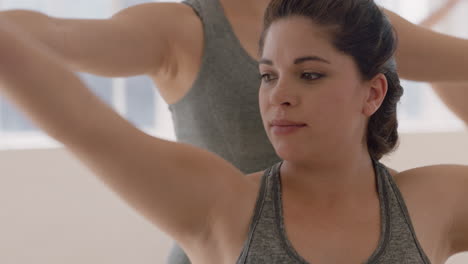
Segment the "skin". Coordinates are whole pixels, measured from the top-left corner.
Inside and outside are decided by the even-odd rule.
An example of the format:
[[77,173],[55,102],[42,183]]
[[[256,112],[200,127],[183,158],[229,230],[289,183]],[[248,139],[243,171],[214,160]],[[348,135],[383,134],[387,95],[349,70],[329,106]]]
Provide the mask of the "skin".
[[440,83],[431,83],[432,87],[442,100],[449,108],[454,113],[466,124],[468,124],[468,106],[466,102],[465,98],[468,98],[468,83],[464,82],[444,82]]
[[[438,83],[431,83],[432,87],[446,105],[459,117],[466,123],[468,124],[468,106],[465,101],[465,98],[468,98],[468,84],[465,82],[440,82]],[[447,0],[447,2],[442,5],[440,9],[437,10],[421,22],[420,25],[427,28],[431,28],[435,26],[445,19],[450,12],[459,4],[464,1],[458,0]]]
[[[275,22],[268,32],[260,66],[263,79],[260,89],[260,107],[267,133],[276,151],[285,161],[281,171],[282,178],[286,229],[292,244],[303,257],[312,263],[362,262],[368,258],[377,245],[380,224],[378,200],[370,157],[363,144],[364,127],[368,119],[379,107],[387,91],[386,78],[380,74],[368,81],[363,81],[350,57],[334,49],[324,31],[318,26],[302,18],[291,18]],[[26,34],[5,21],[0,21],[0,92],[19,107],[46,132],[61,142],[79,159],[94,171],[97,176],[150,221],[178,241],[195,263],[235,263],[245,240],[258,192],[261,172],[246,176],[227,162],[209,152],[183,144],[163,140],[148,136],[131,125],[99,100],[87,89],[56,54],[42,47]],[[419,241],[433,263],[442,263],[451,255],[468,249],[468,209],[466,205],[468,184],[468,167],[447,165],[413,169],[396,174],[395,178],[407,204]],[[279,126],[269,126],[274,120],[287,118],[307,125],[288,135],[278,135]],[[307,60],[301,63],[293,63],[304,56],[319,56],[330,63]],[[338,122],[326,122],[321,115],[325,115]],[[340,107],[329,107],[329,101],[340,103]],[[337,141],[347,147],[335,150]],[[68,83],[68,91],[62,90],[61,83]],[[320,209],[321,218],[311,214]],[[322,121],[325,128],[313,125]],[[325,76],[315,80],[317,72]],[[333,151],[335,155],[319,155]]]

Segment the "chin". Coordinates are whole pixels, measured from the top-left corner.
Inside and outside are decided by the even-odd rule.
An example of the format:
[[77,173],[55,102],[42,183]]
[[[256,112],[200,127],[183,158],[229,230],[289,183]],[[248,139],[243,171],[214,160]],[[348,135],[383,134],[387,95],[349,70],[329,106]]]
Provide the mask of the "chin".
[[305,160],[308,155],[304,154],[304,149],[301,148],[296,146],[296,147],[289,145],[282,145],[284,146],[278,145],[280,146],[275,146],[276,154],[283,160],[292,161],[296,161]]

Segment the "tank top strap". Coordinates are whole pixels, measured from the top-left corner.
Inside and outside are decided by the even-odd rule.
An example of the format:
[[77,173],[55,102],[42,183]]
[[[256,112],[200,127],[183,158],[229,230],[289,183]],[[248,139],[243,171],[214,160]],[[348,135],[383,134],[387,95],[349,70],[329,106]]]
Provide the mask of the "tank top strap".
[[228,19],[226,18],[224,10],[219,0],[185,0],[181,3],[191,6],[200,18],[203,24],[204,31],[205,37],[205,41],[214,41],[218,40],[227,41],[232,45],[232,43],[236,43],[238,41],[234,33],[231,25]]
[[199,18],[203,20],[202,12],[202,8],[199,1],[197,0],[184,0],[180,3],[190,6],[192,8]]
[[385,191],[390,197],[390,205],[393,210],[399,212],[400,216],[396,216],[393,211],[391,218],[391,222],[396,222],[398,217],[404,225],[395,226],[392,232],[394,233],[399,232],[398,229],[407,228],[410,235],[409,235],[420,257],[424,264],[430,264],[430,261],[427,255],[423,249],[418,239],[411,219],[404,198],[399,189],[396,183],[394,177],[390,173],[386,167],[386,166],[380,163],[377,163],[377,167],[380,171],[382,176],[383,184]]
[[249,226],[249,230],[247,239],[244,244],[241,255],[236,263],[244,263],[249,252],[253,237],[256,231],[256,229],[262,217],[262,214],[266,206],[268,208],[265,210],[271,210],[271,204],[274,198],[274,190],[275,192],[274,179],[273,179],[277,174],[282,162],[279,162],[273,166],[268,168],[264,173],[261,180],[260,189],[258,194],[253,216],[251,222]]
[[204,28],[207,33],[213,33],[217,31],[222,31],[227,28],[229,28],[227,24],[228,21],[225,17],[221,4],[218,0],[185,0],[181,3],[191,6],[200,18],[202,20]]
[[185,0],[181,3],[191,6],[197,14],[203,23],[204,33],[205,56],[209,56],[211,50],[217,50],[221,48],[225,50],[230,50],[238,56],[240,55],[241,59],[245,61],[244,67],[247,66],[251,66],[253,71],[257,71],[257,63],[246,51],[235,34],[232,26],[225,14],[225,10],[219,0]]

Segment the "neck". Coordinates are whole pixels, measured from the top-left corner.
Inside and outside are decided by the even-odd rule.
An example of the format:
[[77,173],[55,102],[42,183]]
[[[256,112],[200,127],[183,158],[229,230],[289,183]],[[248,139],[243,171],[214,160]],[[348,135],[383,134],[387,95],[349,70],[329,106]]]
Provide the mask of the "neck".
[[[376,195],[376,187],[375,175],[371,158],[366,150],[363,149],[357,152],[346,151],[350,154],[333,154],[334,158],[329,159],[327,162],[323,160],[319,162],[310,161],[306,162],[296,163],[292,161],[284,161],[281,170],[281,177],[283,190],[299,199],[307,201],[318,201],[322,203],[332,204],[341,203],[345,201],[354,201],[368,198]],[[355,153],[361,153],[356,156]]]

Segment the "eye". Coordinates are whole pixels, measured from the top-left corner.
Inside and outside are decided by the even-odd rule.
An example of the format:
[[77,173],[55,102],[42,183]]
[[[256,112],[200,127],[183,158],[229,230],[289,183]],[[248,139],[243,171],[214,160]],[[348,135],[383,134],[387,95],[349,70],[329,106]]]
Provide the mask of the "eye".
[[265,82],[269,82],[275,79],[273,75],[269,73],[264,73],[266,74],[261,74],[261,80]]
[[311,72],[304,72],[301,74],[301,78],[305,79],[306,80],[317,80],[323,77],[324,77],[324,75],[319,73]]

